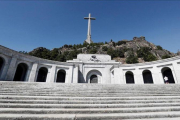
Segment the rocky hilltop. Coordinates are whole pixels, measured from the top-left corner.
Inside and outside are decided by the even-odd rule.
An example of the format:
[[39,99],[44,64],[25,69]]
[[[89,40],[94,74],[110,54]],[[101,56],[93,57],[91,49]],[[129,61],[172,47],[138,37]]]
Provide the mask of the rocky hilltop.
[[41,47],[37,48],[27,54],[42,58],[47,59],[65,62],[67,60],[72,60],[72,59],[77,57],[77,54],[83,53],[84,54],[107,54],[111,55],[112,59],[116,59],[115,60],[123,63],[124,64],[138,63],[153,61],[161,59],[163,59],[176,56],[178,54],[175,54],[169,51],[164,49],[160,46],[158,45],[154,45],[154,44],[147,41],[146,41],[145,37],[141,36],[143,37],[134,37],[133,40],[123,40],[116,42],[115,43],[112,39],[110,42],[100,43],[94,43],[88,44],[88,43],[73,45],[65,45],[59,48],[54,48],[53,50],[49,50],[43,47]]

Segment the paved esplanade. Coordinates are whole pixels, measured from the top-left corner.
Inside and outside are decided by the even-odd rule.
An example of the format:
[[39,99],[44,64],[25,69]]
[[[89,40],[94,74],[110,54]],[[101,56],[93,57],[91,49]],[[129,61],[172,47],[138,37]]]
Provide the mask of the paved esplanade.
[[94,43],[93,42],[91,39],[91,20],[95,20],[95,18],[91,17],[91,13],[89,13],[89,17],[85,17],[84,19],[88,19],[88,26],[87,39],[85,41],[90,44],[90,43]]

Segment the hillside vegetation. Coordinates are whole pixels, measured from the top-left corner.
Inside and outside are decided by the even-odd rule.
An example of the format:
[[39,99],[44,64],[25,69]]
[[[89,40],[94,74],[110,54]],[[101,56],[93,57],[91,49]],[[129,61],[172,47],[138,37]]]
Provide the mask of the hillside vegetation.
[[104,42],[98,43],[93,43],[89,44],[85,43],[83,44],[69,45],[65,45],[59,48],[55,48],[52,50],[47,49],[43,47],[40,47],[35,49],[27,54],[38,57],[46,59],[64,62],[67,60],[72,60],[73,58],[77,58],[77,54],[83,53],[84,54],[107,54],[117,61],[121,62],[124,64],[129,64],[136,63],[141,62],[139,63],[153,61],[161,59],[169,58],[175,56],[175,54],[168,51],[164,49],[160,46],[159,45],[157,46],[145,40],[145,37],[141,36],[143,37],[134,37],[133,40],[122,40],[117,42],[113,42],[113,40],[107,43],[108,42],[102,43]]

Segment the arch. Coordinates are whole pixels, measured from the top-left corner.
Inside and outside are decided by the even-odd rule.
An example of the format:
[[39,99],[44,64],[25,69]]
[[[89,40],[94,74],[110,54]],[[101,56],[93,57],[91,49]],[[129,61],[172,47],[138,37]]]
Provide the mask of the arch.
[[168,82],[169,83],[175,83],[174,78],[172,72],[172,70],[168,67],[163,67],[165,68],[161,68],[163,69],[161,70],[164,82],[165,83],[166,83],[165,79],[164,81],[165,75],[168,79],[167,83]]
[[101,72],[100,72],[97,70],[92,70],[88,72],[86,76],[86,83],[101,83],[102,76]]
[[64,70],[59,70],[57,74],[56,82],[65,83],[66,75],[66,71]]
[[0,76],[2,72],[4,67],[5,62],[4,58],[0,57]]
[[91,75],[90,79],[90,83],[98,83],[98,79],[97,75]]
[[21,64],[18,64],[15,74],[13,81],[25,81],[26,79],[27,71],[28,69],[28,65],[24,63],[19,63]]
[[126,75],[126,83],[128,84],[131,83],[129,84],[134,84],[135,83],[134,80],[134,75],[131,71],[127,71],[129,72],[126,72],[125,77]]
[[151,71],[149,70],[144,70],[143,73],[143,79],[145,84],[153,84],[153,80]]
[[38,74],[36,82],[46,82],[47,75],[48,73],[48,69],[45,67],[41,67],[38,72]]

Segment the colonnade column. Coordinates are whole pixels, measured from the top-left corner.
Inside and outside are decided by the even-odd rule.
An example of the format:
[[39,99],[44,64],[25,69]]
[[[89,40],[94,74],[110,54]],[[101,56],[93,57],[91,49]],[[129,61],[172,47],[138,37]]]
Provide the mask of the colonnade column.
[[73,74],[73,83],[78,83],[78,66],[80,65],[76,64],[74,65]]
[[[108,67],[106,68],[104,68],[104,72],[102,73],[103,77],[103,78],[101,79],[105,79],[103,80],[105,81],[103,83],[107,84],[110,83],[111,83],[111,75],[110,68]],[[102,80],[100,81],[103,81]]]
[[134,80],[135,84],[144,84],[143,75],[142,77],[142,73],[137,67],[134,73]]
[[52,65],[52,67],[50,73],[50,77],[46,77],[48,78],[46,81],[46,82],[53,83],[55,82],[56,70],[56,65]]
[[[86,77],[84,77],[83,63],[84,62],[78,62],[79,66],[78,70],[79,68],[78,73],[78,82],[81,83],[86,83]],[[79,75],[79,73],[80,73],[80,74]]]
[[157,67],[153,67],[153,69],[151,70],[154,84],[164,84],[164,80],[163,79],[161,69]]
[[7,74],[5,79],[8,81],[13,81],[14,76],[16,71],[16,66],[17,58],[13,57],[12,58],[8,69]]
[[114,70],[112,71],[111,72],[111,84],[115,84],[114,74]]
[[119,71],[119,77],[121,77],[117,80],[119,81],[118,84],[126,84],[126,81],[124,73],[122,68],[120,68]]
[[[173,64],[174,72],[174,76],[175,82],[176,84],[180,84],[180,63],[174,62]],[[173,73],[173,70],[172,71]]]
[[34,63],[31,70],[28,82],[35,82],[37,72],[38,64],[39,63]]
[[119,68],[119,65],[114,65],[114,78],[115,82],[114,80],[115,84],[125,84],[123,76],[123,72],[122,69]]
[[66,74],[66,79],[65,83],[73,83],[72,79],[73,81],[73,66],[69,66],[69,69],[67,73]]
[[0,80],[1,78],[1,80],[5,80],[6,79],[6,75],[9,67],[9,65],[10,64],[6,63],[5,64],[2,71],[1,76]]

